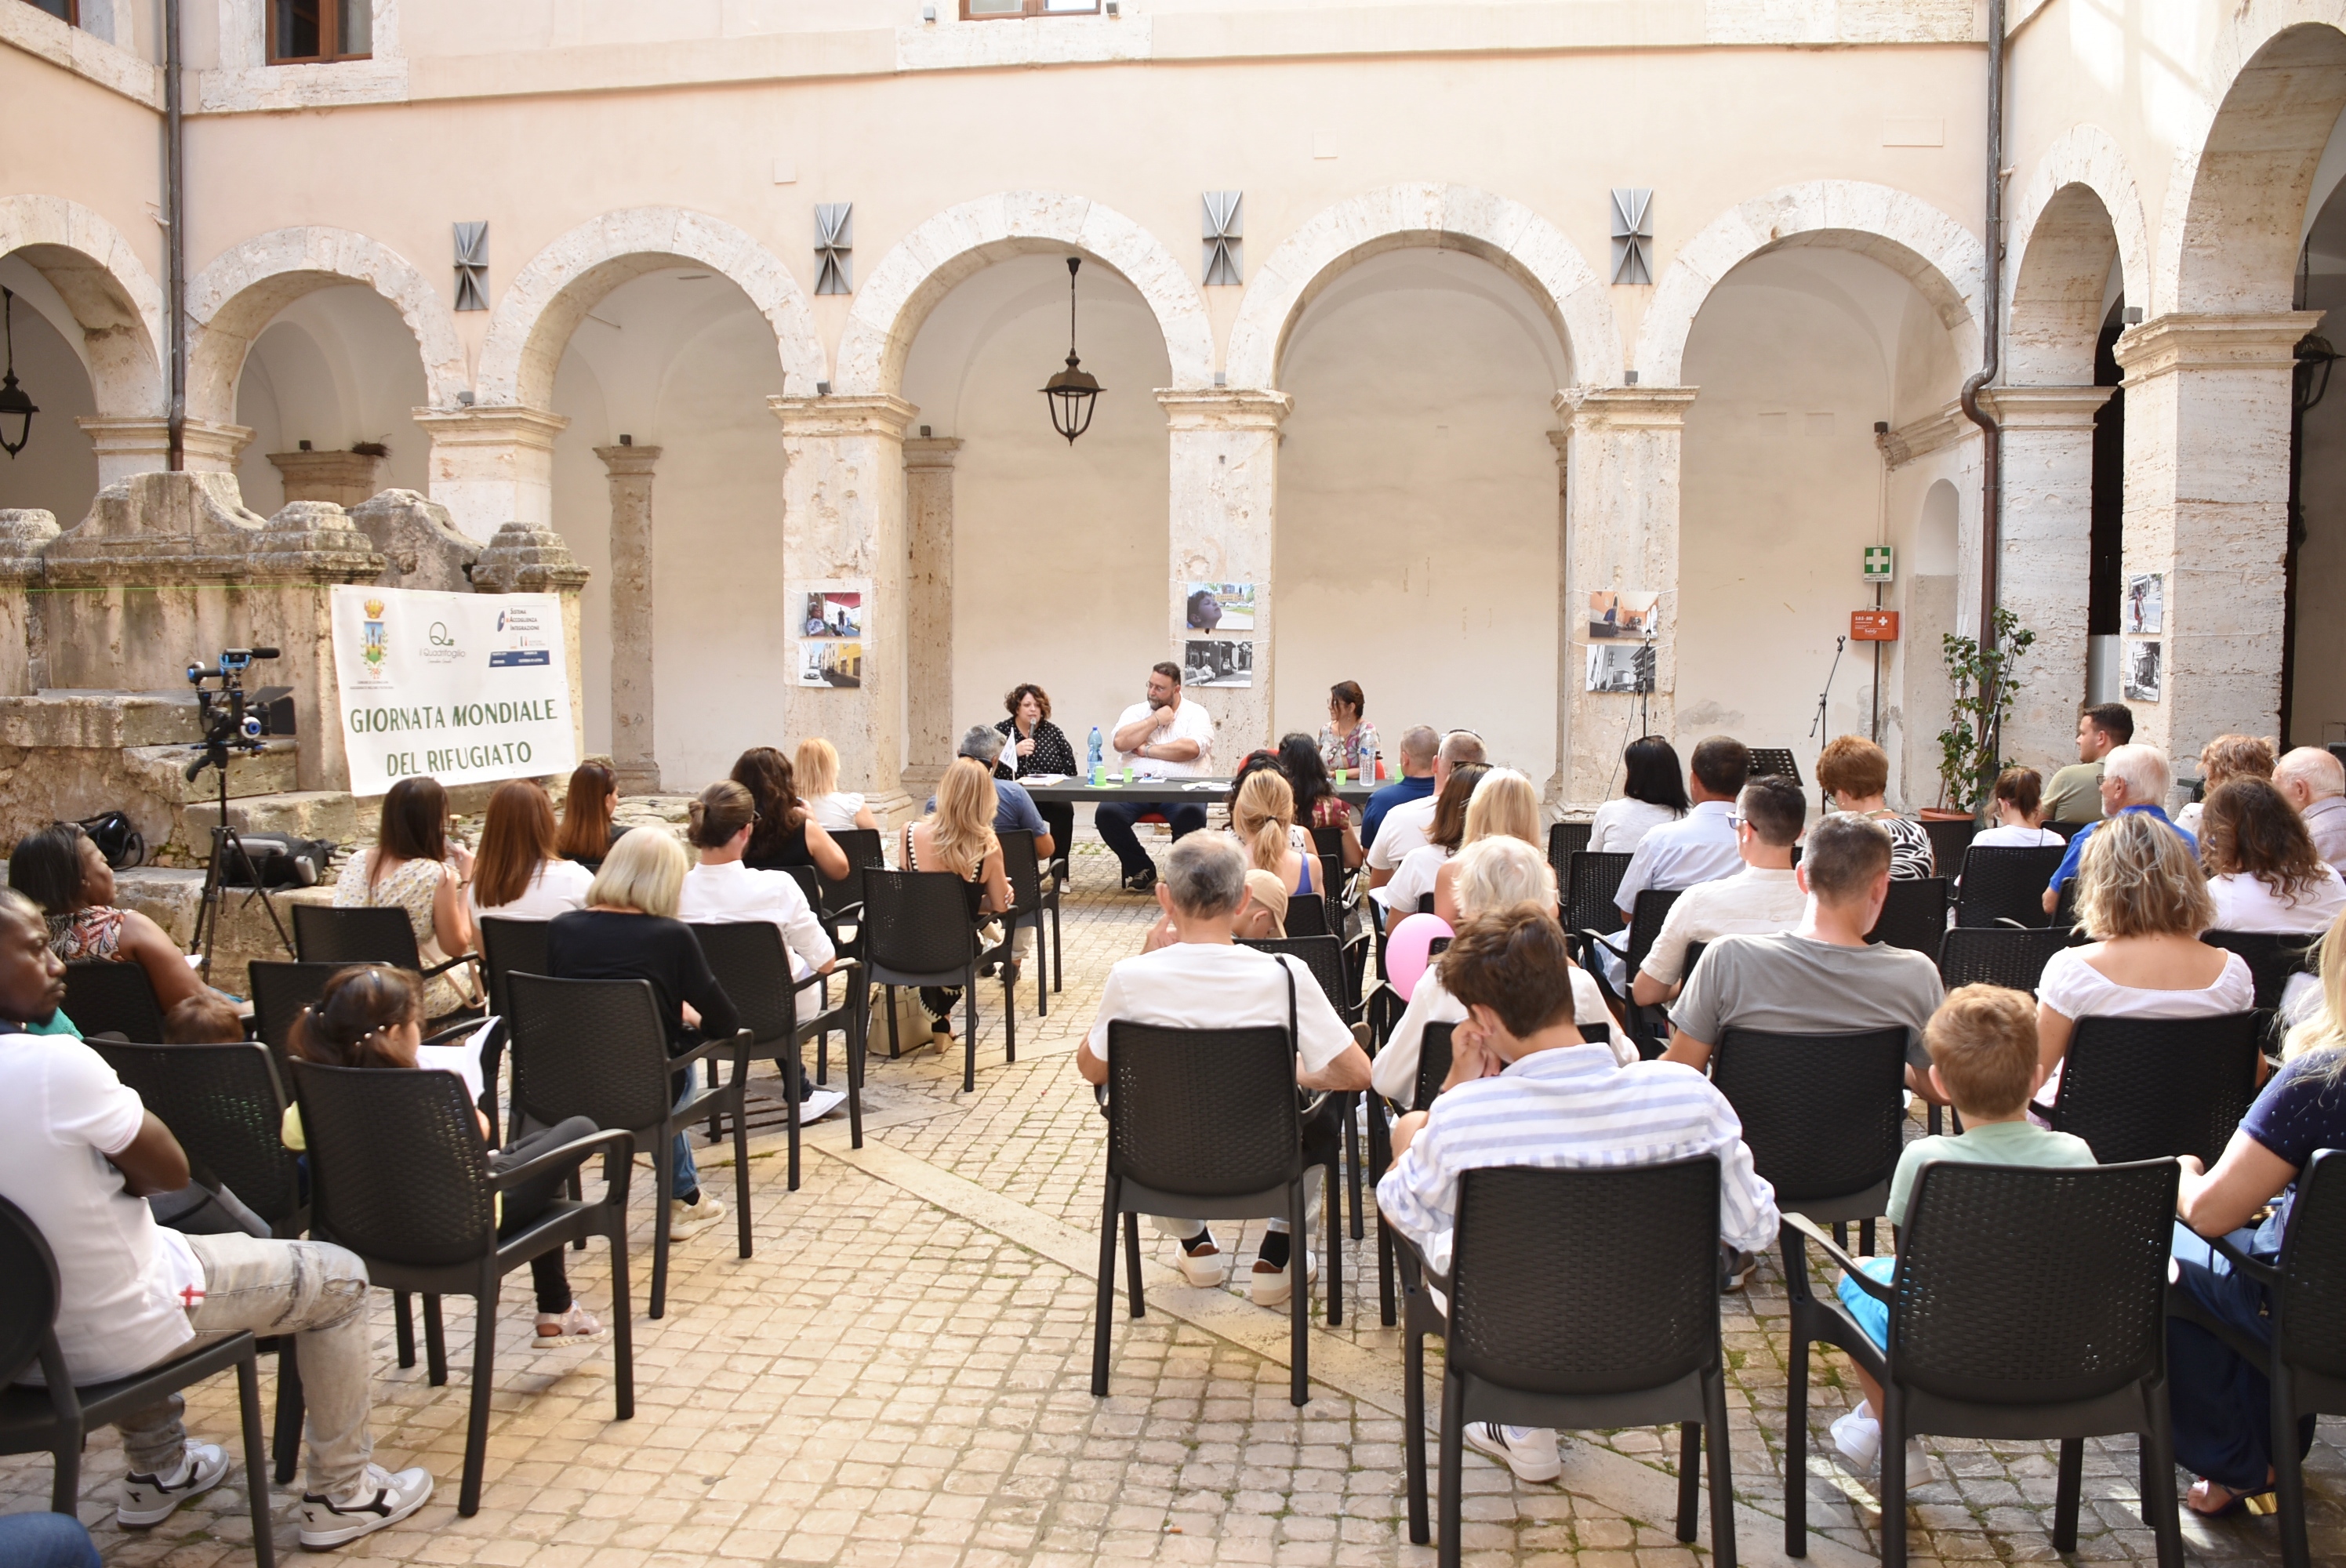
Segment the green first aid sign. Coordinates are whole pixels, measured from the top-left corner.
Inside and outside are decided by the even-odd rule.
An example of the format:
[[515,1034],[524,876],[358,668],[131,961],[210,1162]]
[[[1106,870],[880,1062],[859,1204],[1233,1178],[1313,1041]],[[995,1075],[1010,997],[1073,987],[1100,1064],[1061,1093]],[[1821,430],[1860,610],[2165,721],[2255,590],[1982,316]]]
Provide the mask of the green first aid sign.
[[1864,546],[1862,559],[1862,580],[1868,583],[1889,583],[1893,581],[1892,547],[1886,545]]

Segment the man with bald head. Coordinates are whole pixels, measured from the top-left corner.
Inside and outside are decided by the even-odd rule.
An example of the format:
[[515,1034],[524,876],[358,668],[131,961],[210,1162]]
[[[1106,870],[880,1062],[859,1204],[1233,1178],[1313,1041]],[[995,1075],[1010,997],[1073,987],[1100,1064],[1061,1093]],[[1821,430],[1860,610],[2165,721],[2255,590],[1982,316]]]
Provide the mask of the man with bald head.
[[1391,808],[1383,819],[1365,857],[1372,890],[1392,880],[1403,855],[1427,843],[1439,795],[1454,767],[1487,761],[1482,738],[1464,729],[1451,731],[1443,738],[1433,760],[1431,787],[1421,799]]
[[2321,859],[2336,868],[2346,869],[2346,765],[2326,748],[2301,746],[2286,752],[2276,764],[2272,780],[2275,788],[2297,808]]
[[1432,728],[1421,725],[1405,730],[1400,739],[1399,764],[1402,777],[1374,790],[1364,808],[1360,835],[1362,844],[1372,849],[1383,820],[1393,809],[1429,798],[1433,792],[1433,777],[1442,737]]

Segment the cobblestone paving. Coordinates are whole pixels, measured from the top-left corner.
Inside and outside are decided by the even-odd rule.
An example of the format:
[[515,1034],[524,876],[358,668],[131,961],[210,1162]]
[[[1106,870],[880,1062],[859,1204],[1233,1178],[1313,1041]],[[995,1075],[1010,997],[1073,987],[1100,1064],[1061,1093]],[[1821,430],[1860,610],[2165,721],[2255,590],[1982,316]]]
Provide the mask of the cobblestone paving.
[[[1066,907],[1066,986],[1036,1018],[1033,962],[1020,991],[1018,1063],[1004,1064],[998,986],[982,993],[978,1086],[961,1094],[959,1052],[873,1059],[864,1151],[850,1151],[842,1116],[810,1131],[801,1190],[787,1192],[779,1136],[752,1145],[756,1257],[737,1258],[729,1221],[677,1247],[667,1318],[641,1319],[651,1232],[647,1204],[635,1234],[638,1414],[615,1422],[608,1344],[535,1351],[525,1282],[505,1293],[483,1508],[469,1520],[454,1513],[473,1347],[466,1302],[449,1303],[450,1385],[393,1365],[388,1296],[378,1297],[378,1459],[431,1467],[441,1485],[432,1503],[401,1526],[343,1550],[344,1556],[507,1568],[614,1568],[770,1562],[889,1565],[1092,1563],[1417,1563],[1433,1556],[1405,1540],[1398,1332],[1378,1325],[1373,1215],[1363,1243],[1346,1242],[1343,1325],[1314,1324],[1311,1402],[1300,1412],[1287,1403],[1286,1316],[1252,1308],[1241,1290],[1189,1290],[1167,1268],[1171,1243],[1151,1243],[1148,1317],[1117,1319],[1110,1397],[1087,1392],[1103,1121],[1069,1062],[1109,963],[1135,950],[1154,905],[1114,890],[1114,861],[1087,841]],[[1671,1531],[1675,1433],[1637,1431],[1569,1437],[1563,1482],[1531,1486],[1470,1453],[1464,1543],[1468,1562],[1658,1568],[1708,1555],[1707,1533],[1684,1547]],[[1911,1493],[1912,1561],[1969,1563],[2050,1558],[2052,1445],[1931,1441],[1931,1469]],[[1782,1560],[1783,1287],[1772,1263],[1724,1308],[1740,1555],[1756,1563]],[[110,1431],[89,1442],[79,1508],[111,1568],[249,1562],[251,1532],[242,1472],[152,1532],[117,1532],[110,1504],[122,1452]],[[1872,1487],[1832,1463],[1826,1424],[1852,1402],[1842,1359],[1822,1352],[1811,1376],[1811,1563],[1832,1568],[1873,1558],[1879,1516]],[[2151,1559],[2152,1542],[2137,1512],[2133,1440],[2088,1444],[2079,1560]],[[2346,1470],[2340,1422],[2325,1420],[2310,1462],[2316,1562],[2346,1557]],[[2189,1553],[2207,1562],[2278,1560],[2271,1520],[2187,1523]],[[190,1431],[239,1452],[230,1379],[189,1390]],[[46,1506],[46,1459],[0,1459],[0,1512]],[[608,1316],[607,1269],[599,1246],[572,1259],[581,1299]],[[1243,1281],[1260,1228],[1219,1234]],[[273,1494],[280,1551],[294,1551],[290,1488]],[[710,1153],[704,1177],[730,1198],[730,1174]]]

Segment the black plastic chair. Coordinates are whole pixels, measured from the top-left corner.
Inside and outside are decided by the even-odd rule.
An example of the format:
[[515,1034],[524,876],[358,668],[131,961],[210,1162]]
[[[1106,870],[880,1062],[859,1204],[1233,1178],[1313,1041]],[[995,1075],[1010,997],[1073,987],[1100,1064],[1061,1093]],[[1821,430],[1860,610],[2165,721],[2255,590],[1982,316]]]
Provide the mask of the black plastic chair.
[[[1759,1176],[1771,1183],[1780,1211],[1797,1208],[1818,1219],[1861,1222],[1862,1247],[1871,1252],[1874,1220],[1882,1214],[1902,1149],[1905,1121],[1906,1030],[1894,1027],[1870,1031],[1791,1034],[1729,1028],[1715,1048],[1710,1065],[1713,1084],[1736,1110]],[[1787,1233],[1785,1268],[1795,1312],[1805,1288],[1805,1258],[1796,1257],[1798,1240]]]
[[2035,847],[1974,846],[1966,851],[1960,863],[1961,884],[1955,895],[1955,925],[1959,927],[1991,927],[2004,923],[2043,928],[2049,919],[2042,906],[2042,898],[2066,851],[2063,845]]
[[2118,1164],[2188,1154],[2213,1166],[2254,1098],[2260,1021],[2253,1012],[2211,1017],[2176,1019],[2087,1016],[2077,1019],[2063,1061],[2057,1096],[2050,1106],[2036,1106],[2055,1128],[2082,1137],[2103,1164]]
[[1935,874],[1942,877],[1950,876],[1950,868],[1960,869],[1964,864],[1966,852],[1980,826],[1974,820],[1967,819],[1958,820],[1923,819],[1919,821],[1932,841]]
[[[895,987],[961,987],[964,1011],[964,1093],[974,1092],[977,1031],[976,991],[979,964],[990,959],[1002,964],[1005,1063],[1015,1062],[1015,979],[1007,963],[1010,953],[1008,934],[992,950],[984,949],[971,917],[967,881],[948,872],[895,871],[875,869],[865,871],[862,940],[864,967],[859,978],[859,992],[868,998],[868,985],[880,984],[888,1018],[891,1058],[902,1053],[893,994]],[[868,1017],[868,999],[859,1008]]]
[[1021,924],[1030,922],[1035,932],[1035,956],[1036,966],[1038,1016],[1048,1016],[1050,943],[1056,941],[1056,932],[1046,940],[1041,916],[1046,907],[1056,920],[1058,897],[1056,882],[1047,891],[1031,830],[997,830],[1005,876],[1012,896],[1012,908],[1002,916],[1006,941]]
[[[749,1029],[671,1056],[654,988],[648,980],[558,980],[518,972],[507,975],[512,1013],[511,1103],[514,1125],[551,1126],[572,1115],[585,1115],[602,1131],[626,1131],[649,1155],[656,1178],[654,1265],[648,1317],[664,1316],[673,1182],[671,1139],[714,1109],[731,1114],[740,1257],[752,1257],[749,1160],[742,1112],[747,1058],[754,1041]],[[729,1082],[699,1088],[679,1104],[670,1077],[681,1074],[691,1084],[702,1061],[732,1063]]]
[[1620,929],[1624,921],[1614,901],[1633,856],[1627,853],[1583,851],[1572,854],[1564,884],[1564,929],[1574,932],[1593,931],[1608,933]]
[[[73,1516],[77,1512],[80,1457],[87,1436],[224,1369],[237,1373],[256,1563],[271,1568],[274,1549],[254,1336],[244,1330],[123,1379],[77,1386],[72,1383],[54,1330],[62,1292],[53,1250],[33,1221],[13,1203],[0,1198],[0,1453],[50,1452],[54,1465],[50,1511]],[[46,1387],[15,1386],[37,1362]]]
[[144,969],[135,960],[74,960],[66,965],[66,994],[62,1009],[85,1036],[115,1033],[130,1041],[160,1041],[163,1032],[162,1011]]
[[[1606,977],[1605,969],[1590,950],[1616,926],[1577,929],[1583,968],[1590,974],[1611,1009],[1626,1022],[1643,1058],[1657,1058],[1667,1045],[1667,1015],[1661,1008],[1647,1009],[1637,1007],[1627,987],[1616,993]],[[1637,893],[1623,955],[1626,974],[1634,978],[1683,890],[1647,890]]]
[[[822,880],[819,870],[809,864],[794,864],[782,869],[799,884],[801,894],[833,948],[835,956],[845,958],[847,951],[838,921],[824,907],[821,901]],[[826,1028],[817,1033],[817,1064],[814,1077],[818,1084],[828,1084],[828,1054],[830,1030]]]
[[1874,928],[1868,934],[1867,941],[1915,951],[1935,959],[1947,927],[1948,880],[1941,876],[1924,879],[1893,879],[1889,882],[1886,899]]
[[295,942],[300,961],[339,964],[382,963],[419,972],[428,979],[453,969],[467,961],[462,957],[448,959],[428,969],[423,967],[415,933],[405,911],[395,908],[338,908],[311,903],[295,903],[292,907]]
[[837,881],[822,880],[820,908],[827,919],[838,925],[854,926],[858,934],[848,938],[841,952],[861,957],[861,919],[865,895],[865,873],[872,870],[886,870],[884,838],[880,829],[850,829],[831,831],[831,836],[851,862],[848,876]]
[[2280,1254],[2270,1261],[2246,1256],[2223,1237],[2209,1242],[2236,1269],[2266,1287],[2272,1333],[2270,1343],[2259,1342],[2206,1311],[2181,1288],[2169,1288],[2167,1311],[2205,1329],[2264,1373],[2269,1382],[2272,1462],[2280,1502],[2279,1519],[2284,1568],[2310,1568],[2300,1427],[2318,1414],[2346,1414],[2346,1292],[2340,1286],[2341,1266],[2346,1266],[2346,1151],[2318,1151],[2298,1178]]
[[[1348,1002],[1345,993],[1355,977],[1338,940],[1331,936],[1239,940],[1238,945],[1261,952],[1295,957],[1306,965],[1333,1009],[1349,1025],[1360,1023],[1363,1005],[1357,997]],[[1348,1170],[1351,1234],[1355,1240],[1364,1239],[1364,1174],[1359,1145],[1356,1095],[1342,1095],[1342,1147]]]
[[2039,824],[2042,828],[2058,834],[2066,843],[2086,828],[2095,824],[2087,822],[2071,822],[2048,820]]
[[1547,839],[1547,858],[1559,888],[1565,887],[1568,881],[1571,856],[1586,850],[1593,836],[1593,821],[1561,820],[1550,825]]
[[280,1065],[288,1060],[293,1031],[303,1011],[318,1003],[330,978],[350,965],[340,962],[305,962],[288,961],[253,961],[249,966],[249,983],[254,1007],[254,1032]]
[[[865,1067],[863,1047],[852,999],[854,960],[839,960],[830,978],[842,982],[842,1000],[802,1019],[797,1015],[798,986],[780,930],[768,921],[695,924],[691,928],[720,987],[735,1005],[741,1027],[752,1036],[746,1055],[751,1059],[773,1059],[782,1069],[787,1105],[787,1190],[798,1191],[801,1180],[801,1088],[803,1079],[802,1048],[808,1039],[832,1029],[843,1030],[847,1037],[848,1102],[852,1147],[862,1145],[861,1092]],[[709,1142],[718,1141],[720,1112],[711,1107]]]
[[[1735,1568],[1736,1544],[1719,1303],[1719,1160],[1709,1156],[1655,1166],[1592,1169],[1475,1168],[1461,1174],[1450,1277],[1436,1276],[1405,1237],[1404,1438],[1410,1540],[1427,1542],[1423,1336],[1439,1333],[1446,1344],[1440,1431],[1439,1563],[1450,1568],[1461,1562],[1464,1430],[1474,1420],[1578,1431],[1676,1422],[1680,1425],[1677,1538],[1694,1540],[1701,1453],[1707,1441],[1712,1559],[1718,1568]],[[1448,1298],[1447,1314],[1432,1298],[1435,1289]]]
[[2049,959],[2075,941],[2070,930],[2051,928],[1971,927],[1958,925],[1944,931],[1937,956],[1943,985],[1949,992],[1964,984],[1987,983],[2033,993]]
[[[473,1384],[458,1512],[468,1517],[478,1511],[485,1454],[501,1278],[540,1255],[599,1234],[610,1244],[617,1419],[633,1417],[632,1319],[627,1277],[626,1207],[634,1143],[617,1129],[581,1138],[493,1176],[470,1097],[456,1074],[334,1067],[297,1060],[292,1068],[312,1173],[317,1232],[362,1258],[374,1286],[423,1294],[428,1328],[438,1329],[440,1297],[468,1294],[477,1300]],[[604,1156],[607,1194],[592,1203],[557,1198],[520,1233],[500,1241],[495,1198],[518,1183],[597,1154]]]
[[2156,1537],[2159,1568],[2184,1568],[2167,1398],[2163,1305],[2178,1170],[2171,1159],[2126,1165],[2065,1168],[1932,1164],[1917,1178],[1890,1284],[1873,1280],[1800,1214],[1787,1212],[1786,1226],[1821,1244],[1866,1292],[1889,1305],[1888,1349],[1879,1349],[1835,1298],[1795,1308],[1787,1365],[1785,1552],[1799,1557],[1806,1549],[1809,1349],[1814,1340],[1837,1344],[1882,1385],[1882,1560],[1885,1568],[1902,1568],[1906,1556],[1905,1440],[1915,1435],[2060,1441],[2053,1550],[2075,1553],[2085,1438],[2130,1431],[2140,1435],[2142,1517]]
[[[1298,1099],[1296,1048],[1285,1026],[1210,1030],[1173,1029],[1111,1020],[1105,1106],[1108,1125],[1091,1390],[1096,1398],[1107,1395],[1119,1218],[1123,1226],[1131,1316],[1145,1316],[1139,1233],[1140,1215],[1204,1219],[1286,1217],[1290,1226],[1290,1401],[1299,1408],[1309,1402],[1307,1173],[1300,1139],[1306,1112]],[[1336,1172],[1326,1172],[1325,1241],[1329,1323],[1341,1322],[1341,1270]]]
[[2201,942],[2239,954],[2251,971],[2255,990],[2255,1007],[2262,1013],[2279,1009],[2289,981],[2297,973],[2316,973],[2316,955],[2324,933],[2276,933],[2211,930],[2201,934]]
[[491,1011],[502,1016],[510,1016],[509,1000],[505,986],[505,976],[515,972],[544,975],[552,972],[548,953],[550,922],[484,916],[475,921]]

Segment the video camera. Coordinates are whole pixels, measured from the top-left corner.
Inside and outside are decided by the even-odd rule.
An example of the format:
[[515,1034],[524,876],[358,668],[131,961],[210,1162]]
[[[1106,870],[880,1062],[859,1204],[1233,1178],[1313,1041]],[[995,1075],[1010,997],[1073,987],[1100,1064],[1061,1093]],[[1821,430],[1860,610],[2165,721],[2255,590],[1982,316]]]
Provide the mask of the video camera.
[[[191,782],[208,766],[225,771],[231,751],[258,753],[265,738],[295,733],[291,687],[262,687],[248,693],[243,685],[245,673],[255,660],[275,660],[280,649],[271,647],[223,649],[213,667],[192,664],[186,668],[187,679],[197,688],[203,751],[184,771]],[[216,688],[204,684],[215,680],[220,684]]]

